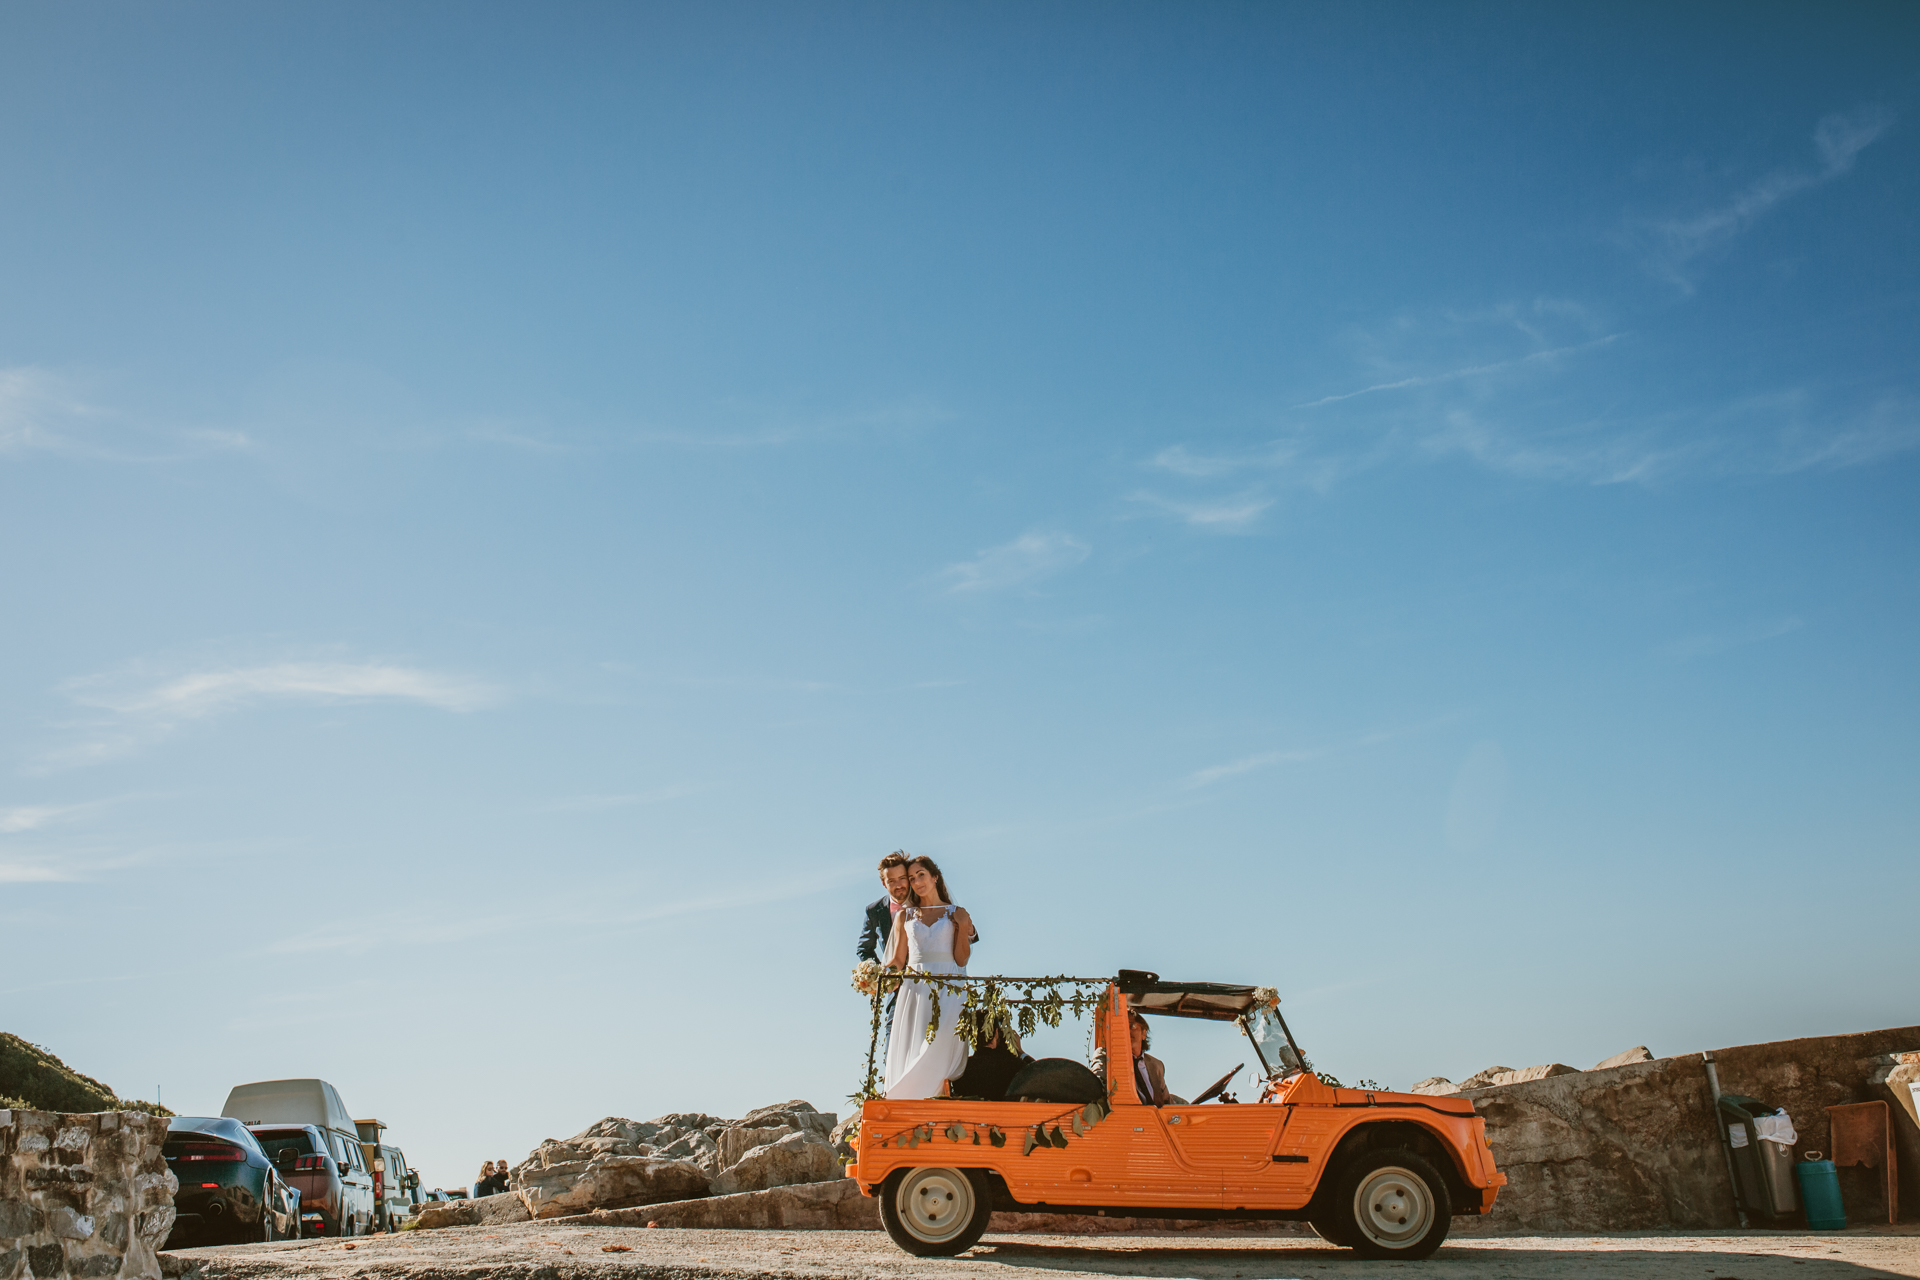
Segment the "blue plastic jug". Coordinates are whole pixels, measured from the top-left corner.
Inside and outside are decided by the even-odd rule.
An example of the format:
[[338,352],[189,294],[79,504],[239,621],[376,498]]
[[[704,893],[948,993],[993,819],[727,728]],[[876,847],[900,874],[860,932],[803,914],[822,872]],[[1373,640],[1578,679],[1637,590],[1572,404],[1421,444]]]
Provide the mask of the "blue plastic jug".
[[1798,1163],[1795,1167],[1808,1227],[1813,1230],[1829,1231],[1845,1229],[1846,1220],[1834,1161],[1822,1159],[1807,1159]]

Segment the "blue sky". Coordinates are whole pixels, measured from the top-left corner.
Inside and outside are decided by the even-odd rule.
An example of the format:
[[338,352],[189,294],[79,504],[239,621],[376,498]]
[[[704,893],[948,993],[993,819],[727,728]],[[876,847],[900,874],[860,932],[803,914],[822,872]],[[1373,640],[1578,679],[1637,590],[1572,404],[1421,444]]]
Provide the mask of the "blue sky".
[[[444,1186],[609,1114],[742,1110],[797,1095],[832,1110],[858,1081],[865,1013],[845,982],[875,860],[897,846],[936,856],[983,931],[975,971],[1105,974],[1120,966],[1278,986],[1308,1055],[1336,1074],[1387,1081],[1854,1030],[1913,1021],[1901,970],[1916,896],[1920,232],[1912,7],[1075,5],[31,5],[0,17],[0,1000],[5,1025],[132,1095],[207,1114],[243,1080],[324,1075]],[[1196,1088],[1245,1055],[1235,1043],[1166,1031],[1174,1087]]]

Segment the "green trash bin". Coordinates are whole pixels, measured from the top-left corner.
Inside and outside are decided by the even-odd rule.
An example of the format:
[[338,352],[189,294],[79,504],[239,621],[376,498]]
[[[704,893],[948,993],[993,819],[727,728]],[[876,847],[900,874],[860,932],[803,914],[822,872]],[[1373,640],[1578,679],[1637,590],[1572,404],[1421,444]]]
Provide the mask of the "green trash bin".
[[1739,1201],[1748,1212],[1780,1219],[1794,1214],[1798,1206],[1792,1149],[1795,1136],[1785,1111],[1744,1095],[1721,1094],[1719,1105],[1734,1163]]

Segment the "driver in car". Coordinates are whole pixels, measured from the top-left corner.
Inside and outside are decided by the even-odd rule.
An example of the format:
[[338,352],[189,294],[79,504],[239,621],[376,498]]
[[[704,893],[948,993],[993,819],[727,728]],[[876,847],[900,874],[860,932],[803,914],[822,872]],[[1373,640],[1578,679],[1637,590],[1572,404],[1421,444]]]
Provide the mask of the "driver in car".
[[[1136,1087],[1142,1102],[1155,1106],[1186,1105],[1186,1100],[1170,1093],[1165,1082],[1164,1064],[1146,1051],[1150,1044],[1150,1033],[1146,1020],[1138,1011],[1129,1009],[1128,1013],[1130,1050],[1133,1061]],[[1106,1051],[1103,1047],[1095,1050],[1090,1065],[1095,1073],[1106,1079]]]

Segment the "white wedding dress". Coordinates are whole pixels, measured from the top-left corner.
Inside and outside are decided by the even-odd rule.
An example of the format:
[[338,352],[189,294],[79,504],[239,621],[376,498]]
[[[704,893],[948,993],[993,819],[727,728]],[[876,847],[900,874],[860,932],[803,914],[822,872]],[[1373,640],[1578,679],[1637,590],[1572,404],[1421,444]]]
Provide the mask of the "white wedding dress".
[[[931,990],[925,982],[903,981],[894,1011],[883,1080],[884,1097],[891,1099],[917,1099],[938,1096],[945,1082],[963,1072],[966,1062],[966,1048],[956,1031],[965,998],[965,991],[940,991],[940,1026],[931,1044],[925,1036],[931,1016]],[[954,960],[955,907],[949,905],[932,925],[922,923],[918,911],[907,908],[908,969],[939,975],[965,975],[965,968]]]

